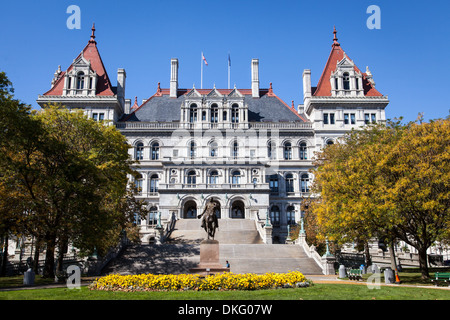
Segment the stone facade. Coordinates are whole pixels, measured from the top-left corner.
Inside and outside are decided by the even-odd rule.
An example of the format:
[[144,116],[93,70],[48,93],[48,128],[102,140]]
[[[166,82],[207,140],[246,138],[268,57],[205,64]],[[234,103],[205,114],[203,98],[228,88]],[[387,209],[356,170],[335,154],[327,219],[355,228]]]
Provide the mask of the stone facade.
[[299,222],[302,214],[300,207],[303,198],[311,196],[310,186],[315,177],[310,173],[314,153],[337,139],[350,130],[372,122],[384,122],[388,98],[377,91],[370,70],[362,73],[341,49],[335,34],[331,53],[317,87],[311,87],[311,70],[303,71],[303,87],[304,103],[297,106],[287,104],[276,95],[271,84],[266,88],[261,88],[259,81],[259,59],[252,59],[250,88],[212,89],[181,89],[178,85],[179,60],[171,58],[170,87],[166,89],[158,85],[155,93],[142,103],[131,106],[131,99],[125,99],[126,70],[120,68],[117,73],[117,86],[112,86],[98,52],[94,31],[86,47],[66,71],[56,70],[50,91],[38,97],[39,106],[54,102],[63,104],[68,108],[82,108],[90,118],[107,120],[125,135],[130,145],[130,157],[140,161],[136,168],[139,173],[137,177],[129,177],[140,197],[147,200],[151,212],[147,218],[136,222],[140,224],[145,242],[154,236],[159,213],[163,223],[174,215],[179,219],[195,219],[210,198],[218,203],[217,215],[222,219],[253,219],[260,223],[262,231],[269,215],[271,237],[265,243],[285,243],[289,226]]

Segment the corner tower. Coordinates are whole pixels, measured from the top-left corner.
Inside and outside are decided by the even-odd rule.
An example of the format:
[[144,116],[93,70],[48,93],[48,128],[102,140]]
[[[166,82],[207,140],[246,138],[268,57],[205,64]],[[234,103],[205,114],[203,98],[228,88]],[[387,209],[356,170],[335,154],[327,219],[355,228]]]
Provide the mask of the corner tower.
[[352,129],[371,123],[385,122],[385,109],[389,102],[388,97],[380,93],[375,87],[375,83],[368,66],[365,73],[361,71],[342,48],[338,41],[336,28],[334,27],[332,49],[316,88],[311,86],[311,70],[304,70],[303,79],[304,112],[313,124],[316,135],[316,147],[320,148],[327,144],[333,143],[341,136]]
[[42,95],[38,96],[37,102],[43,109],[48,104],[59,103],[70,109],[82,109],[90,117],[96,120],[105,120],[115,123],[123,115],[125,104],[125,91],[126,73],[124,69],[118,69],[117,76],[117,86],[113,86],[106,71],[98,50],[95,38],[95,25],[93,25],[91,35],[88,43],[78,56],[74,59],[71,65],[64,71],[62,71],[60,65],[54,75],[50,89]]

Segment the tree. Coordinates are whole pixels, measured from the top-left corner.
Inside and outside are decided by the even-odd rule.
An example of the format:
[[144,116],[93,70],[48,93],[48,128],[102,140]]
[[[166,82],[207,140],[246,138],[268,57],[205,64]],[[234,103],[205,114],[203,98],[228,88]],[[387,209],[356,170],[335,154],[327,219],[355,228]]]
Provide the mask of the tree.
[[23,222],[24,217],[24,213],[30,204],[27,195],[24,191],[25,186],[28,175],[26,162],[29,161],[39,146],[39,141],[37,138],[41,129],[40,125],[36,120],[31,117],[31,108],[13,97],[14,90],[11,83],[4,72],[0,72],[0,189],[0,238],[5,240],[3,244],[4,250],[0,275],[4,275],[6,265],[8,242],[10,236],[18,236],[25,233]]
[[58,243],[63,248],[69,241],[73,241],[83,252],[92,253],[95,249],[101,254],[106,252],[112,242],[117,243],[121,231],[131,219],[120,205],[127,191],[127,175],[132,173],[127,144],[124,136],[112,126],[105,125],[87,118],[82,111],[71,111],[61,106],[49,105],[34,116],[44,128],[45,143],[41,146],[37,159],[33,164],[34,169],[33,184],[30,189],[35,207],[34,213],[29,219],[33,225],[39,225],[39,233],[43,235],[46,243],[46,259],[43,276],[53,277],[55,249]]
[[426,259],[426,251],[434,242],[443,238],[449,222],[450,192],[450,126],[448,120],[437,120],[426,123],[410,123],[402,126],[399,122],[390,122],[386,125],[376,125],[353,131],[344,137],[342,142],[326,147],[317,157],[313,190],[320,195],[320,200],[312,204],[312,210],[317,215],[319,224],[324,233],[340,242],[357,241],[367,241],[373,237],[386,238],[390,244],[397,238],[404,241],[417,249],[423,278],[429,277]]

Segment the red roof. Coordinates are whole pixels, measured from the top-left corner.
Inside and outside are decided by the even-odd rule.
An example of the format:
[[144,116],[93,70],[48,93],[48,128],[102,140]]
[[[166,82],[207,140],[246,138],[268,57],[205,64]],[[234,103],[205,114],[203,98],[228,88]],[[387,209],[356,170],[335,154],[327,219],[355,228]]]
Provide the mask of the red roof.
[[[337,63],[340,61],[346,56],[348,57],[343,50],[337,40],[336,35],[336,29],[334,29],[334,37],[331,52],[328,59],[315,91],[314,90],[313,96],[331,96],[331,89],[330,78],[332,73],[336,71]],[[354,70],[362,74],[363,79],[364,96],[382,96],[382,94],[376,90],[367,78],[367,74],[360,71],[355,65]]]
[[[91,67],[97,74],[97,82],[96,95],[101,96],[114,96],[114,93],[112,89],[112,86],[96,45],[94,31],[95,33],[95,28],[93,25],[91,38],[86,46],[82,51],[77,57],[75,61],[83,54],[83,57],[91,63]],[[71,64],[67,71],[63,72],[57,81],[51,89],[43,94],[49,96],[59,96],[63,94],[64,82],[64,74],[72,70],[73,68],[73,64]]]

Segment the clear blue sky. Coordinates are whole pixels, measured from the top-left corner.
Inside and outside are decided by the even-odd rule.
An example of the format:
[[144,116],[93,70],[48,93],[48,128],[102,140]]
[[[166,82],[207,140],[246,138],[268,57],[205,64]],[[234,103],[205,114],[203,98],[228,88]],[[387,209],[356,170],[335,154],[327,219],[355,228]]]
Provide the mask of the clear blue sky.
[[[379,91],[388,96],[391,102],[386,111],[388,119],[403,116],[407,121],[416,119],[418,112],[424,112],[426,120],[448,116],[450,107],[448,100],[450,63],[450,1],[382,1],[376,0],[310,1],[290,0],[268,1],[264,0],[192,1],[139,1],[23,0],[19,1],[2,1],[0,12],[2,26],[0,46],[0,70],[5,71],[15,87],[17,98],[37,108],[36,97],[48,90],[55,70],[59,64],[64,71],[88,42],[92,25],[95,21],[98,47],[111,81],[116,85],[117,68],[125,68],[127,72],[126,97],[140,101],[154,95],[158,82],[167,89],[170,78],[170,58],[179,58],[179,86],[183,88],[200,87],[200,57],[203,50],[209,65],[204,68],[203,88],[227,88],[227,53],[232,55],[231,84],[241,88],[251,88],[250,62],[252,58],[260,58],[260,87],[268,87],[272,81],[275,93],[288,104],[294,99],[295,105],[302,102],[302,71],[311,68],[313,86],[317,84],[331,49],[333,25],[337,27],[340,45],[361,70],[369,66]],[[371,30],[366,27],[368,5],[379,5],[381,12],[381,30]],[[81,8],[81,30],[69,30],[65,24],[70,15],[66,13],[67,7],[74,4]]]

